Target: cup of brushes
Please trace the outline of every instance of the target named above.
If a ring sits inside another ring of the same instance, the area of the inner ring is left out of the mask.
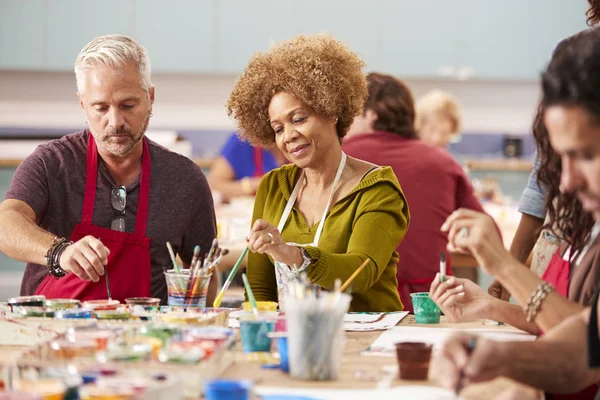
[[[214,239],[211,247],[205,258],[200,255],[201,250],[199,246],[195,246],[192,260],[188,269],[184,269],[180,267],[176,260],[175,253],[170,243],[167,241],[167,246],[171,259],[174,268],[165,271],[168,294],[168,302],[169,306],[180,306],[205,308],[209,284],[213,273],[222,259],[229,252],[225,249],[218,248],[217,239]]]

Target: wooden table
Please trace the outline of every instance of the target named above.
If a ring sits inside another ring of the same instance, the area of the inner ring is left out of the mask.
[[[238,350],[236,356],[236,361],[223,377],[227,379],[250,379],[254,381],[255,386],[343,389],[353,388],[362,389],[377,388],[378,381],[357,378],[357,372],[374,378],[384,367],[397,364],[395,358],[359,355],[383,332],[346,332],[346,344],[343,356],[340,379],[335,381],[315,382],[295,380],[279,370],[263,369],[257,364],[248,361],[247,356],[241,352],[241,346],[238,342]],[[487,399],[503,390],[510,385],[510,381],[504,378],[500,378],[492,381],[467,387],[462,393],[463,399]],[[423,326],[416,323],[413,316],[409,315],[402,320],[399,325],[404,326],[420,326],[429,329],[443,328],[464,329],[469,328],[515,330],[509,326],[485,326],[481,321],[468,323],[454,323],[446,322],[443,316],[440,324]],[[26,347],[12,346],[0,346],[0,359],[7,361],[15,356]],[[391,384],[395,386],[410,385],[418,385],[439,386],[434,380],[422,381],[402,381],[396,378]]]

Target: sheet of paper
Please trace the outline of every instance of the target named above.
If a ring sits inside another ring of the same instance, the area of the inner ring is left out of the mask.
[[[479,335],[488,339],[500,341],[528,341],[535,340],[536,336],[527,333],[523,331],[503,329],[486,329],[484,328],[460,329],[425,327],[398,326],[384,332],[375,340],[367,350],[361,353],[365,355],[378,355],[395,357],[395,343],[402,342],[422,342],[434,344],[434,349],[439,348],[446,339],[453,333],[460,331]]]
[[[344,318],[344,331],[369,331],[386,330],[395,327],[409,312],[391,312],[389,313],[347,313]]]
[[[423,400],[451,400],[458,399],[453,392],[441,388],[418,385],[413,386],[404,386],[387,389],[317,389],[266,387],[259,386],[254,389],[255,393],[261,396],[266,400],[275,399],[279,396],[292,396],[296,399],[340,400],[366,398],[375,398],[378,400],[396,400],[400,399]]]

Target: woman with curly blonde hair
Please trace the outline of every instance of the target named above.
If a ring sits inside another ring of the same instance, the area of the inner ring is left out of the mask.
[[[408,205],[392,170],[346,156],[341,149],[341,140],[346,134],[355,117],[361,113],[367,94],[366,80],[362,70],[364,63],[342,43],[326,35],[298,36],[275,46],[268,52],[255,55],[234,87],[227,104],[228,112],[237,121],[240,135],[254,144],[265,146],[275,143],[290,163],[265,175],[258,188],[254,208],[252,230],[247,240],[250,251],[247,274],[257,300],[276,301],[287,293],[288,283],[303,271],[313,283],[327,290],[333,290],[337,279],[344,281],[366,260],[371,260],[353,282],[351,311],[397,311],[403,308],[397,291],[396,270],[398,256],[395,249],[406,233],[409,221]]]

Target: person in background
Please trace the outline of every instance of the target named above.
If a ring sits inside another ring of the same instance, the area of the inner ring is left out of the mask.
[[[593,300],[592,319],[589,310],[564,298],[560,293],[522,265],[503,249],[487,217],[460,210],[449,218],[443,228],[449,231],[449,242],[452,248],[472,253],[487,272],[497,277],[523,307],[528,320],[537,324],[546,334],[534,343],[494,342],[468,335],[463,335],[450,339],[442,352],[440,361],[443,371],[439,376],[445,385],[452,387],[463,373],[469,383],[505,376],[537,388],[558,393],[573,393],[588,386],[586,390],[570,397],[580,399],[594,399],[600,379],[600,372],[589,367],[598,365],[600,350],[598,343],[597,313],[598,293]],[[546,70],[542,76],[542,102],[544,122],[548,131],[549,142],[561,161],[560,187],[562,191],[575,195],[581,202],[583,209],[593,215],[596,225],[579,257],[585,257],[599,246],[597,235],[600,230],[600,120],[600,80],[597,71],[600,66],[600,28],[591,28],[565,39],[559,43]],[[472,355],[466,355],[465,346],[467,342],[474,343]],[[559,316],[571,315],[563,324]]]
[[[367,75],[368,93],[363,113],[356,117],[350,129],[351,135],[343,140],[342,148],[347,154],[369,162],[391,166],[400,182],[410,207],[411,215],[411,225],[404,239],[397,248],[399,259],[397,271],[398,288],[405,310],[413,311],[410,293],[427,292],[440,264],[440,253],[445,250],[448,237],[439,229],[448,216],[455,210],[462,207],[483,212],[483,208],[475,196],[471,185],[461,166],[445,149],[432,146],[419,139],[414,127],[415,111],[411,92],[405,84],[392,76],[378,73],[371,73]],[[452,274],[450,257],[447,256],[448,274]]]
[[[234,87],[228,102],[228,112],[238,122],[240,135],[252,143],[264,146],[276,145],[291,163],[268,173],[260,183],[255,200],[251,232],[247,239],[249,250],[247,277],[257,300],[277,301],[288,294],[290,282],[304,272],[311,282],[329,291],[334,290],[336,280],[345,281],[366,261],[371,260],[352,283],[350,311],[399,311],[403,308],[397,291],[396,272],[398,257],[395,249],[406,233],[410,219],[408,206],[397,179],[391,168],[385,168],[348,156],[342,151],[340,143],[356,116],[361,113],[367,94],[366,80],[362,70],[364,63],[342,43],[326,35],[302,35],[272,47],[268,52],[255,54]]]
[[[240,139],[236,133],[230,135],[221,152],[221,156],[215,161],[211,168],[207,178],[212,190],[221,193],[225,201],[238,196],[247,196],[254,195],[261,179],[266,173],[282,165],[285,160],[277,148],[269,150],[258,147],[254,147],[247,142]]]
[[[560,175],[560,171],[555,171],[556,167],[545,168],[545,173],[538,177],[541,160],[537,157],[521,197],[518,210],[522,215],[509,252],[524,265],[533,249],[533,255],[530,268],[542,277],[553,255],[565,241],[560,236],[553,235],[550,229],[542,229],[548,216],[547,210],[557,210],[563,206],[554,207],[553,202],[555,195],[548,199],[548,191],[544,183],[551,184],[556,181],[556,177]],[[600,20],[600,0],[588,0],[589,7],[586,13],[588,26],[595,26]],[[488,289],[488,293],[497,298],[508,301],[511,295],[500,283],[496,278]],[[547,137],[546,127],[544,126],[542,109],[538,108],[533,127],[533,133],[536,138],[540,135]],[[562,197],[562,202],[568,202],[565,208],[575,210],[576,215],[580,215],[581,206],[575,197]],[[560,160],[550,147],[547,152],[549,158],[544,161],[547,166],[560,165]],[[590,217],[580,225],[586,227],[585,231],[578,232],[582,238],[591,228]],[[558,185],[553,185],[555,194],[559,191]],[[577,241],[577,237],[573,239]]]
[[[455,97],[445,92],[438,90],[428,92],[417,100],[416,105],[416,110],[415,127],[418,134],[424,142],[438,147],[447,148],[450,141],[460,132],[461,116],[460,105]]]
[[[150,74],[150,63],[146,50],[130,37],[119,35],[96,37],[83,48],[76,60],[75,71],[79,101],[85,115],[88,128],[39,146],[17,169],[4,201],[0,205],[0,250],[8,256],[27,263],[21,287],[21,295],[41,294],[48,298],[107,299],[106,282],[98,282],[105,272],[109,275],[112,298],[122,301],[128,297],[159,297],[166,303],[167,289],[163,268],[172,263],[166,245],[167,240],[186,264],[190,264],[196,244],[207,251],[216,235],[216,224],[211,193],[205,177],[200,168],[187,158],[173,153],[144,137],[151,117],[155,93]],[[217,281],[212,280],[209,290],[209,299],[214,297]]]

